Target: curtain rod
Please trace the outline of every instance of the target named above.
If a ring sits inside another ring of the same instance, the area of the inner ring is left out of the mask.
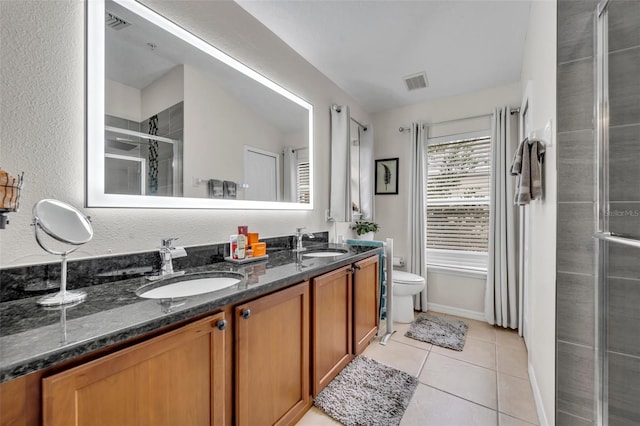
[[[365,131],[368,129],[368,126],[366,125],[361,124],[361,123],[352,117],[350,117],[351,122],[352,121],[360,127]],[[339,113],[343,112],[342,111],[341,107],[339,105],[335,104],[331,106],[332,109]]]
[[[424,123],[425,126],[431,126],[451,123],[454,122],[462,121],[481,118],[492,116],[494,114],[483,114],[479,115],[467,117],[448,120],[438,122],[428,123]],[[520,108],[510,108],[510,114],[513,115],[519,113]],[[404,132],[412,130],[410,127],[400,127],[398,132]]]
[[[352,121],[360,127],[365,131],[368,129],[368,126],[362,124],[354,118],[350,117],[351,122]]]

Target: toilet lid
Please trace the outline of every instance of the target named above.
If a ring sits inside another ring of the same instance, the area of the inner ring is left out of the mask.
[[[397,283],[410,284],[424,284],[424,278],[415,274],[403,271],[398,271],[394,270],[392,273],[392,277],[393,281]]]

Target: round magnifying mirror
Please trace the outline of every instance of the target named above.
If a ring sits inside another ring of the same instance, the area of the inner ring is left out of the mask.
[[[38,202],[33,209],[33,217],[37,219],[38,224],[45,233],[59,241],[74,245],[80,245],[88,242],[92,239],[93,231],[91,224],[87,217],[74,207],[61,201],[50,199],[46,199]]]
[[[85,299],[87,293],[80,291],[67,291],[67,256],[79,247],[74,247],[64,251],[54,251],[45,244],[40,237],[39,230],[43,231],[48,235],[58,241],[76,246],[89,242],[93,235],[93,229],[88,218],[73,206],[57,200],[45,199],[37,202],[33,209],[33,222],[35,238],[39,245],[47,252],[61,256],[61,275],[60,292],[55,294],[46,296],[37,301],[42,306],[56,306],[79,302]]]

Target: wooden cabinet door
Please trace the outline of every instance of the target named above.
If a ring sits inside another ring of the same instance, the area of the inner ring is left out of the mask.
[[[311,405],[309,360],[310,356],[309,321],[309,283],[305,282],[235,307],[236,393],[236,421],[239,426],[254,426],[280,424],[294,424]]]
[[[351,267],[348,266],[312,279],[312,339],[313,393],[314,397],[353,359],[352,350],[352,276]]]
[[[80,425],[101,426],[111,425],[115,426],[132,425],[140,426],[177,425],[225,425],[231,420],[225,415],[225,331],[218,329],[223,326],[224,313],[220,313],[126,349],[50,377],[43,379],[43,422],[45,426],[63,426]]]
[[[362,353],[376,333],[378,329],[379,319],[379,273],[378,256],[372,256],[355,264],[353,291],[353,337],[354,335],[353,347],[355,356]]]

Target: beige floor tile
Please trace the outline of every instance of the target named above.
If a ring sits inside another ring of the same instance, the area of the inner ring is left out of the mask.
[[[406,331],[408,330],[411,324],[394,323],[395,332],[390,339],[423,349],[430,350],[432,346],[430,343],[424,342],[410,338],[405,336]]]
[[[538,420],[532,391],[529,380],[498,373],[498,399],[499,403],[498,407],[500,412],[534,424],[538,424]]]
[[[331,426],[338,425],[338,426],[343,424],[336,421],[330,417],[321,410],[313,406],[311,408],[302,418],[295,426],[324,426],[326,425]]]
[[[370,344],[363,354],[365,356],[410,374],[417,377],[427,357],[428,351],[398,342],[390,339],[386,345],[382,345],[377,342]]]
[[[497,412],[425,385],[419,384],[399,425],[408,426],[498,426]]]
[[[469,337],[494,343],[496,342],[496,331],[494,326],[482,321],[475,320],[456,316],[447,314],[447,317],[453,318],[465,322],[468,326],[467,338]]]
[[[496,327],[496,341],[498,345],[513,346],[520,348],[518,349],[526,350],[526,347],[524,343],[524,339],[518,335],[518,331],[510,329],[506,329],[502,327]]]
[[[482,405],[497,411],[497,380],[495,371],[481,367],[462,361],[440,355],[432,352],[428,357],[419,377],[420,382],[438,389]]]
[[[501,413],[499,413],[499,425],[502,426],[532,426],[532,424]]]
[[[528,371],[528,355],[526,351],[515,346],[507,345],[496,345],[497,366],[498,372],[526,379],[529,380]]]
[[[467,337],[463,350],[464,351],[457,351],[433,345],[431,352],[435,352],[446,356],[475,364],[487,368],[494,370],[496,369],[496,356],[495,352],[496,345],[490,342]]]

